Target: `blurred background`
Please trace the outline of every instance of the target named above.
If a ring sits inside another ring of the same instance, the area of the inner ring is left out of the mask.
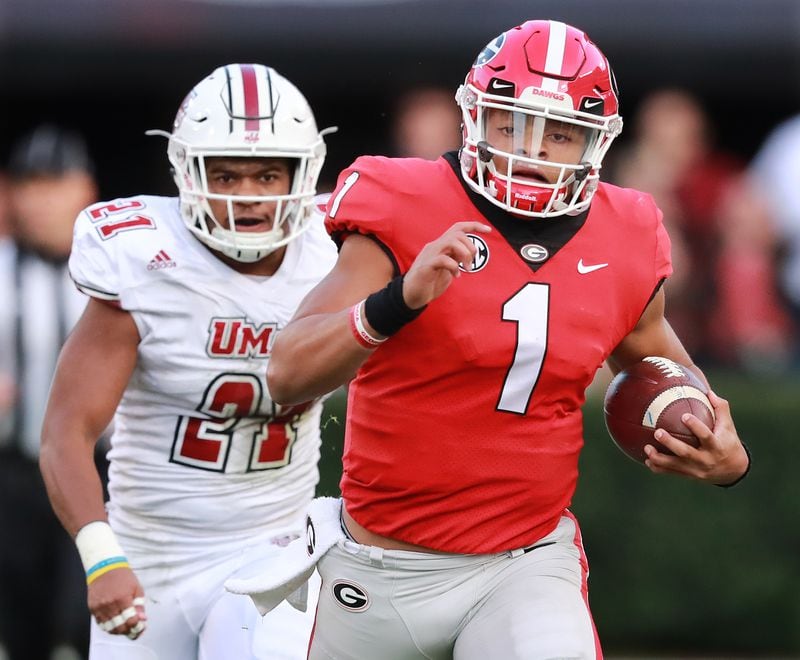
[[[173,195],[163,140],[143,136],[148,128],[168,129],[185,94],[218,65],[237,61],[268,63],[293,81],[309,99],[320,127],[339,126],[327,139],[329,155],[322,176],[322,190],[332,189],[338,172],[361,153],[434,157],[461,142],[453,94],[480,49],[498,33],[529,18],[554,18],[584,29],[609,57],[619,83],[625,129],[606,160],[605,180],[648,191],[656,197],[671,232],[676,273],[668,283],[668,316],[720,395],[730,398],[739,430],[754,454],[753,474],[731,491],[651,475],[616,450],[602,425],[601,398],[609,376],[602,371],[588,395],[582,477],[573,508],[580,519],[591,567],[590,594],[597,626],[609,657],[800,657],[800,498],[791,478],[800,426],[800,369],[798,331],[800,316],[800,1],[791,0],[295,0],[0,0],[0,239],[21,241],[22,208],[14,202],[19,176],[10,162],[24,136],[48,123],[82,139],[90,156],[97,200],[144,193]],[[340,392],[329,401],[320,493],[336,493],[345,399]],[[0,353],[0,415],[14,407],[14,383]],[[15,488],[0,472],[0,494]],[[16,606],[0,599],[0,618]],[[16,542],[3,534],[0,552]],[[81,614],[81,601],[66,605]],[[10,660],[37,660],[33,654]],[[37,513],[26,524],[37,527]]]
[[[15,135],[44,119],[63,122],[85,131],[97,161],[102,195],[108,197],[157,188],[172,192],[158,139],[144,139],[143,130],[154,127],[168,128],[185,93],[218,64],[236,61],[258,61],[272,65],[296,83],[314,106],[320,126],[338,125],[341,131],[330,139],[329,180],[358,153],[387,151],[393,106],[405,89],[419,85],[441,85],[454,91],[483,45],[499,32],[532,16],[562,19],[586,30],[610,58],[620,84],[625,118],[632,120],[643,97],[660,86],[678,85],[698,94],[711,114],[720,142],[745,158],[752,155],[770,127],[800,109],[800,7],[795,0],[543,0],[533,3],[520,0],[77,0],[1,0],[0,5],[0,101],[7,127],[0,136],[5,151]]]

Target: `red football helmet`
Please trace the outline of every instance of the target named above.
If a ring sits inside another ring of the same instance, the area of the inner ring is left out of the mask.
[[[462,173],[467,183],[494,204],[516,215],[540,218],[579,213],[587,208],[597,187],[602,160],[614,138],[622,131],[622,120],[618,113],[618,97],[614,77],[606,57],[582,31],[561,22],[538,20],[524,23],[499,35],[481,51],[456,96],[463,115],[463,143],[460,155]],[[548,151],[561,144],[573,145],[574,158],[560,162],[550,157]]]

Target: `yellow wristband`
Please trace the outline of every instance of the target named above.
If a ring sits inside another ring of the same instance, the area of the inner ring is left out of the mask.
[[[99,577],[113,570],[120,568],[129,568],[130,566],[126,558],[121,556],[119,557],[113,557],[98,563],[86,572],[87,578],[86,576],[87,585],[91,584]]]
[[[91,584],[95,580],[109,571],[130,566],[109,524],[103,521],[93,521],[81,528],[74,539],[79,552],[84,569],[86,573],[87,584]]]

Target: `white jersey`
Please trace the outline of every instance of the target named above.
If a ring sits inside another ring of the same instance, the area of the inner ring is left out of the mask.
[[[109,457],[109,518],[117,532],[166,550],[174,557],[199,548],[213,552],[251,541],[261,534],[281,534],[295,529],[318,481],[321,402],[286,408],[273,403],[266,386],[267,363],[276,332],[286,325],[304,296],[330,270],[336,259],[336,248],[324,230],[321,215],[312,219],[311,228],[287,246],[285,258],[277,272],[271,277],[246,276],[228,267],[187,230],[179,214],[178,198],[142,196],[89,206],[77,219],[70,272],[80,291],[119,306],[131,314],[140,334],[137,364],[117,410]]]

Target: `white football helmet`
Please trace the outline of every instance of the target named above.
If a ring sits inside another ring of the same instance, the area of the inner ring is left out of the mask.
[[[194,87],[185,98],[175,118],[172,133],[156,130],[147,132],[168,137],[168,156],[180,195],[181,215],[189,230],[209,247],[237,261],[251,263],[259,260],[307,230],[309,214],[326,151],[323,135],[336,129],[319,132],[311,108],[303,95],[293,84],[270,67],[258,64],[230,64],[218,68]],[[209,193],[205,159],[212,157],[291,158],[295,163],[290,194],[247,197]],[[277,202],[272,230],[257,233],[237,231],[232,205],[236,202]],[[227,201],[228,228],[224,227],[214,215],[208,203],[209,198]]]
[[[517,216],[540,218],[579,213],[587,208],[597,187],[602,160],[614,138],[622,131],[622,120],[618,113],[618,98],[615,81],[606,57],[582,31],[560,22],[543,20],[526,22],[499,35],[482,50],[456,95],[463,116],[463,144],[460,154],[462,174],[467,184],[494,204]],[[562,133],[580,133],[586,145],[578,163],[564,163],[538,159],[547,122],[556,122]],[[487,119],[493,109],[509,112],[509,132],[515,136],[512,151],[500,150],[487,140]],[[538,168],[557,169],[560,173],[556,181],[537,180],[528,174]],[[497,167],[494,156],[504,159],[505,167]]]

